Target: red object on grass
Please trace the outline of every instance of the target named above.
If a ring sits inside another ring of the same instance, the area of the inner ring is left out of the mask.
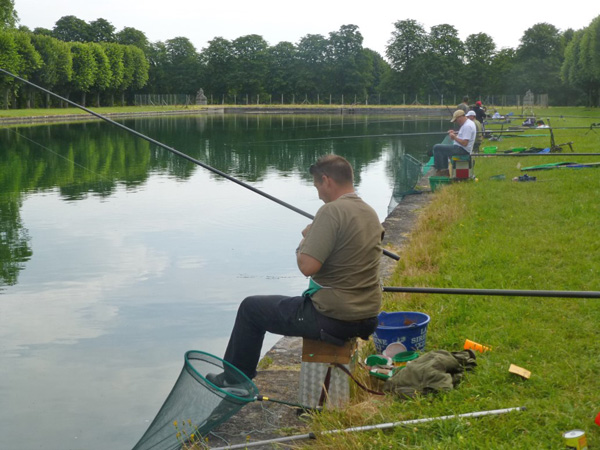
[[[595,423],[599,426],[600,426],[600,414],[599,412],[595,419]]]

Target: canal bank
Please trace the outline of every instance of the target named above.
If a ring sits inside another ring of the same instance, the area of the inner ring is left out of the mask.
[[[253,402],[244,407],[241,411],[216,429],[206,442],[211,446],[220,446],[254,442],[290,435],[306,433],[309,422],[303,417],[299,416],[296,408],[269,402]],[[261,361],[257,377],[253,380],[257,386],[260,394],[274,399],[292,402],[298,402],[298,396],[302,347],[302,339],[294,337],[282,337],[265,355]],[[384,247],[400,256],[415,227],[420,214],[432,199],[427,177],[422,177],[418,184],[417,191],[422,193],[405,196],[383,223],[385,230]],[[382,281],[388,279],[393,273],[397,261],[382,255],[381,268]]]
[[[178,109],[164,109],[148,110],[144,107],[140,107],[138,112],[131,109],[134,107],[118,108],[99,108],[89,107],[88,109],[113,120],[162,116],[175,116],[204,114],[208,115],[231,114],[294,114],[298,115],[307,114],[368,115],[396,115],[405,117],[432,118],[445,117],[452,113],[450,107],[422,106],[376,106],[354,105],[321,105],[317,106],[307,105],[272,106],[266,105],[259,106],[253,105],[215,105],[211,106],[191,106]],[[40,124],[62,122],[99,120],[96,116],[92,115],[81,109],[72,107],[59,110],[53,109],[47,111],[38,110],[30,115],[13,115],[10,110],[0,112],[0,126],[31,124]]]

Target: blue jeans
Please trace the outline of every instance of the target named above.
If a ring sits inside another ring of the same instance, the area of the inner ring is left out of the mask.
[[[289,336],[299,336],[315,340],[321,340],[342,345],[344,341],[356,336],[366,339],[376,329],[378,321],[376,317],[355,321],[342,321],[324,316],[317,311],[309,297],[292,297],[277,295],[251,296],[243,300],[239,307],[235,322],[225,354],[224,359],[242,371],[250,378],[255,377],[264,337],[266,332]]]
[[[462,147],[458,145],[436,144],[433,148],[434,166],[436,170],[441,170],[448,169],[448,158],[455,155],[468,155],[469,153]]]

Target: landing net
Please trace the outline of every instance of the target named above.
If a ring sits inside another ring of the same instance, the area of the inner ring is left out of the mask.
[[[188,351],[185,355],[185,363],[178,379],[154,420],[133,450],[176,450],[196,442],[201,442],[203,436],[207,435],[211,430],[227,420],[245,405],[256,400],[259,390],[248,377],[229,363],[217,357],[201,351]],[[217,374],[227,371],[228,387],[220,388],[206,379],[206,374]]]

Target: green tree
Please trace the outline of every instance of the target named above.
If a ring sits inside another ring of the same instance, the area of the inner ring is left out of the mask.
[[[545,23],[539,23],[525,31],[520,45],[517,49],[513,75],[514,85],[519,93],[524,94],[528,89],[537,94],[550,94],[550,98],[556,102],[561,96],[560,70],[563,58],[563,51],[560,32],[555,26]]]
[[[149,77],[149,63],[143,51],[135,46],[130,45],[124,46],[123,63],[124,66],[121,96],[121,102],[124,106],[126,104],[125,95],[127,90],[131,94],[138,91],[144,87],[148,81]]]
[[[384,90],[383,88],[385,80],[390,76],[391,71],[391,67],[379,53],[370,49],[366,48],[363,51],[365,56],[369,61],[368,67],[370,68],[371,73],[369,78],[370,82],[368,86],[369,103],[373,103],[375,101],[379,104],[383,101],[387,102],[390,100],[386,98]]]
[[[73,42],[71,45],[71,49],[73,65],[72,88],[76,91],[82,93],[82,98],[81,102],[84,107],[86,103],[86,95],[94,84],[96,80],[97,66],[95,57],[92,45],[83,43]]]
[[[428,37],[428,47],[423,59],[424,61],[420,68],[421,76],[424,78],[423,93],[427,92],[446,96],[456,92],[465,92],[467,88],[464,78],[463,64],[464,52],[464,46],[458,37],[458,32],[454,26],[445,24],[432,27]]]
[[[147,37],[144,32],[131,27],[125,27],[120,31],[116,33],[115,37],[115,41],[120,44],[125,45],[131,45],[135,46],[139,48],[147,55],[149,48],[150,44]]]
[[[166,43],[159,41],[149,45],[147,53],[149,62],[149,82],[146,90],[152,93],[159,94],[168,92],[169,81],[167,73],[168,61],[168,57]]]
[[[17,72],[23,79],[30,79],[35,72],[37,70],[41,68],[43,63],[41,56],[36,50],[31,41],[31,34],[18,31],[12,31],[19,62]],[[26,94],[24,95],[27,107],[31,107],[31,100],[33,97],[34,89],[20,83],[17,83],[17,87],[14,91],[15,94],[21,90]],[[17,106],[17,102],[15,100],[15,106]]]
[[[111,74],[110,82],[106,88],[110,94],[110,105],[114,106],[114,97],[115,93],[121,91],[124,78],[125,67],[124,66],[124,47],[125,46],[113,43],[103,43],[102,46],[109,62]]]
[[[15,28],[19,21],[17,13],[14,7],[14,0],[0,0],[0,31]]]
[[[297,92],[306,96],[309,94],[315,95],[320,93],[326,84],[328,72],[327,71],[329,59],[329,42],[325,37],[319,34],[310,34],[301,38],[297,46],[298,52],[298,58],[300,62],[299,71],[299,78],[297,86]]]
[[[237,93],[243,95],[256,96],[264,93],[264,88],[266,76],[268,55],[267,53],[268,45],[262,37],[255,34],[238,37],[232,43],[234,72],[231,82],[234,89]]]
[[[232,42],[221,37],[217,37],[208,42],[208,47],[202,50],[201,54],[202,70],[201,84],[203,85],[207,93],[211,93],[223,99],[227,95],[229,95],[230,78],[234,70],[233,63],[233,56]]]
[[[266,90],[274,96],[276,100],[280,100],[282,96],[284,103],[286,98],[289,100],[295,91],[295,85],[297,80],[298,60],[298,53],[296,47],[290,42],[283,41],[274,46],[268,48],[268,71],[266,77]]]
[[[593,90],[593,85],[589,83],[589,79],[583,68],[586,62],[586,58],[581,56],[581,45],[585,30],[579,30],[571,39],[565,51],[565,58],[561,70],[561,79],[569,89],[580,89],[587,98],[588,105],[592,104]]]
[[[565,58],[561,70],[562,80],[571,88],[578,89],[585,93],[586,103],[590,106],[600,106],[600,15],[591,21],[588,27],[575,33],[565,51]]]
[[[5,31],[0,31],[0,67],[12,73],[17,74],[20,66],[20,58],[17,50],[17,46],[15,42],[13,33]],[[8,109],[10,102],[10,94],[14,84],[14,79],[7,75],[0,75],[0,92],[2,93],[3,105],[3,109]]]
[[[53,37],[53,31],[49,29],[41,27],[37,27],[33,30],[33,34],[36,35],[40,35]]]
[[[69,44],[49,36],[38,34],[31,35],[31,41],[33,45],[42,58],[42,64],[40,68],[34,72],[32,78],[33,82],[44,87],[49,90],[53,91],[56,87],[63,88],[69,84],[73,73],[72,56],[70,49]],[[49,94],[46,94],[46,107],[50,107],[51,102]]]
[[[55,23],[53,30],[53,37],[66,42],[86,42],[90,41],[90,26],[83,20],[71,15],[60,17],[60,19]]]
[[[579,61],[581,69],[581,78],[585,83],[588,96],[588,104],[592,106],[600,106],[600,16],[597,16],[585,30],[581,39]]]
[[[329,33],[329,70],[330,76],[327,78],[330,83],[328,87],[330,92],[339,93],[348,96],[353,94],[362,97],[366,97],[367,91],[367,86],[370,79],[369,60],[363,52],[363,37],[356,25],[342,25],[338,31]]]
[[[115,42],[115,28],[107,19],[99,18],[94,21],[89,22],[88,33],[88,37],[90,41],[98,43],[103,42]]]
[[[132,82],[130,88],[131,89],[136,91],[141,89],[147,84],[149,77],[149,63],[143,51],[135,46],[129,45],[125,47],[125,53],[129,62],[133,64],[134,68]]]
[[[490,89],[493,77],[492,66],[496,51],[496,46],[492,38],[488,35],[484,33],[470,34],[465,41],[466,70],[464,78],[469,92],[480,98],[484,93]]]
[[[418,94],[421,88],[424,74],[423,70],[424,56],[428,48],[428,36],[425,30],[421,24],[414,20],[408,19],[409,20],[398,21],[394,23],[394,30],[386,48],[386,55],[394,72],[387,80],[387,86],[386,90],[389,92],[395,90],[389,85],[394,84],[401,87],[401,91],[411,97]]]
[[[96,72],[93,86],[92,84],[91,89],[96,95],[96,106],[100,106],[100,95],[110,87],[112,82],[112,75],[111,64],[103,46],[97,43],[88,43],[92,50],[95,60]]]
[[[491,93],[497,95],[514,92],[512,81],[512,73],[514,72],[515,58],[516,51],[511,48],[504,48],[496,53],[491,63],[491,72],[494,73],[488,88]]]
[[[196,49],[189,39],[184,37],[177,37],[166,41],[168,91],[163,93],[176,94],[192,94],[197,91],[200,66],[200,61]]]
[[[392,37],[388,42],[386,49],[386,55],[390,61],[391,67],[396,71],[401,72],[408,69],[424,54],[428,47],[428,39],[426,31],[421,24],[411,19],[394,22],[394,29],[392,33]]]

